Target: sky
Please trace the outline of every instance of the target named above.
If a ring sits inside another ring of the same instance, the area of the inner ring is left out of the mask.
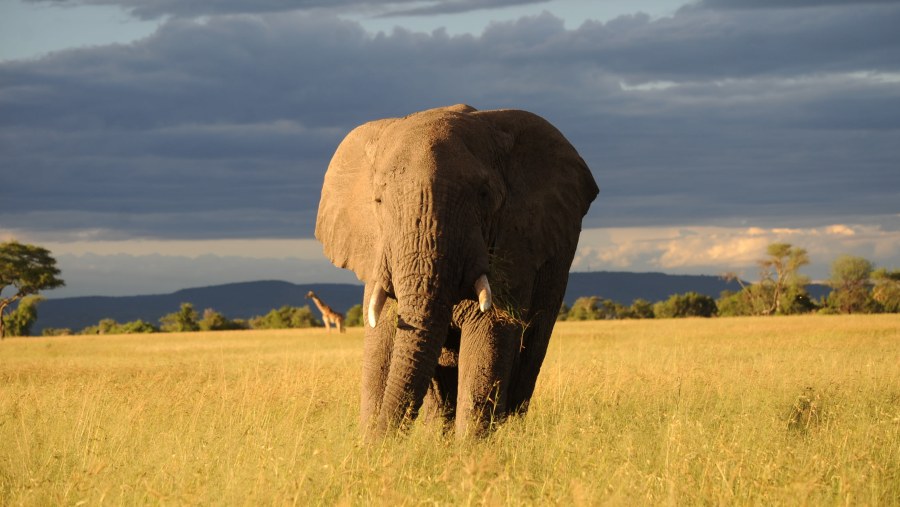
[[[333,150],[350,129],[368,121],[463,102],[480,109],[515,108],[536,112],[558,127],[586,160],[602,190],[587,216],[573,270],[650,271],[715,275],[733,271],[752,281],[767,245],[780,240],[808,250],[812,263],[802,271],[816,280],[827,279],[830,264],[839,254],[861,255],[881,267],[900,269],[900,69],[900,0],[829,0],[401,0],[389,2],[374,0],[0,0],[0,238],[43,245],[55,255],[68,286],[45,294],[49,297],[165,293],[187,287],[266,279],[308,282],[356,282],[353,274],[330,266],[312,235],[322,180]]]

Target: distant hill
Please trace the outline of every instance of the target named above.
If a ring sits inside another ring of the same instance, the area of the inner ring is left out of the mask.
[[[726,281],[720,277],[704,275],[672,275],[660,273],[606,272],[580,272],[570,273],[565,299],[567,304],[571,304],[575,299],[585,296],[597,296],[628,305],[639,298],[654,302],[668,299],[671,295],[684,293],[692,291],[715,298],[719,297],[723,290],[739,291],[742,287],[735,281]]]
[[[163,315],[177,311],[182,303],[191,303],[198,313],[209,307],[231,318],[250,318],[268,313],[272,309],[286,305],[295,306],[309,305],[318,317],[318,312],[311,300],[305,298],[310,289],[332,308],[344,312],[350,307],[361,302],[363,289],[361,285],[343,284],[296,284],[280,281],[258,281],[179,290],[171,294],[115,297],[87,296],[44,300],[38,307],[38,319],[32,332],[39,335],[44,328],[69,328],[76,331],[98,323],[101,319],[111,318],[119,322],[125,322],[141,319],[156,324]]]
[[[101,319],[111,318],[121,323],[141,319],[156,324],[161,316],[176,311],[182,303],[189,302],[200,312],[207,308],[213,308],[229,317],[246,319],[265,314],[271,310],[285,305],[298,306],[309,305],[318,317],[318,312],[310,300],[304,298],[311,289],[324,301],[337,311],[344,312],[352,306],[361,303],[363,286],[348,284],[296,284],[280,281],[258,281],[180,290],[171,294],[117,297],[79,297],[48,299],[40,303],[38,310],[39,317],[32,331],[39,335],[44,328],[69,328],[76,331],[98,323]],[[565,300],[570,305],[579,297],[595,295],[629,305],[634,299],[641,298],[653,302],[667,299],[671,295],[692,291],[718,298],[723,290],[738,291],[739,283],[726,281],[718,277],[702,275],[671,275],[660,273],[590,272],[570,274]],[[810,286],[812,297],[819,298],[827,289]]]

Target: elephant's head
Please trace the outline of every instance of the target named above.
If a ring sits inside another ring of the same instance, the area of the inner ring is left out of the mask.
[[[462,300],[478,301],[481,311],[490,311],[493,258],[502,257],[512,268],[502,282],[505,293],[529,291],[532,281],[527,276],[556,255],[568,255],[570,263],[583,217],[598,190],[588,168],[568,141],[551,124],[531,113],[511,110],[481,111],[462,105],[417,113],[404,118],[370,122],[353,130],[338,147],[326,173],[317,219],[316,236],[324,245],[324,251],[335,265],[352,270],[370,289],[371,297],[366,306],[367,324],[374,326],[386,297],[397,299],[397,333],[381,412],[386,426],[396,424],[410,409],[414,412],[423,397],[447,333],[453,307]]]

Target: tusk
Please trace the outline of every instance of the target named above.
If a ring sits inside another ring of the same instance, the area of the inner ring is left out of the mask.
[[[476,281],[474,285],[475,291],[478,296],[480,310],[483,312],[487,311],[492,305],[492,295],[489,283],[485,274],[482,274]]]
[[[387,298],[387,293],[383,290],[378,282],[376,282],[373,288],[373,292],[370,298],[368,309],[368,320],[369,324],[373,329],[376,325],[379,317]]]

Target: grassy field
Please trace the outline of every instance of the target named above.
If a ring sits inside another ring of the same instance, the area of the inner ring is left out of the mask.
[[[361,329],[337,337],[320,331],[280,331],[9,339],[0,343],[0,505],[158,504],[490,504],[815,504],[900,505],[900,316],[857,316],[562,323],[557,327],[529,415],[509,421],[487,440],[460,443],[425,424],[415,426],[409,435],[368,446],[359,441],[357,424]]]

